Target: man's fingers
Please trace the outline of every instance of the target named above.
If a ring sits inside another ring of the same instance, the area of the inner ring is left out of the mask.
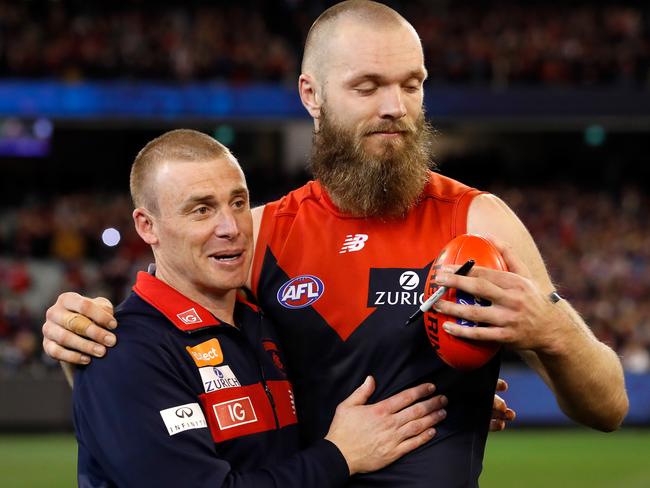
[[[99,335],[106,342],[115,341],[115,336],[94,324],[86,329],[86,332],[93,336],[92,340],[88,340],[64,328],[57,324],[47,321],[43,327],[43,334],[45,338],[57,344],[63,349],[73,350],[90,356],[101,357],[106,353],[106,349],[104,345],[97,343]],[[65,359],[51,355],[53,358],[66,361]],[[110,336],[108,339],[104,336]],[[50,356],[49,351],[46,351]]]
[[[491,237],[490,236],[490,241],[495,245],[503,257],[509,271],[521,276],[528,278],[532,277],[530,271],[526,265],[513,250],[512,246],[501,240]]]
[[[66,312],[63,316],[63,324],[64,328],[78,335],[86,336],[86,331],[93,322],[86,317],[78,313],[74,312]]]
[[[517,275],[509,271],[497,270],[477,265],[476,264],[465,278],[483,279],[503,289],[513,288],[517,287],[520,279]],[[451,281],[440,284],[454,288],[451,279],[461,275],[455,275],[455,271],[461,266],[458,265],[446,265],[440,268],[436,275],[437,283],[443,275]]]
[[[506,410],[493,410],[492,413],[492,419],[502,420],[507,421],[511,421],[515,419],[516,415],[515,411],[509,408],[504,409]]]
[[[436,283],[447,287],[460,289],[472,295],[488,299],[493,302],[502,301],[508,297],[507,292],[504,287],[498,286],[489,280],[481,277],[455,275],[457,274],[439,273],[436,278]]]
[[[112,333],[94,323],[84,316],[78,313],[64,310],[62,311],[58,310],[52,313],[48,312],[48,319],[43,327],[43,335],[56,342],[65,348],[76,349],[74,345],[78,342],[73,339],[74,336],[83,336],[100,345],[111,347],[115,345],[116,341],[116,336]],[[64,330],[72,331],[72,335],[64,334]]]
[[[448,402],[447,398],[443,395],[439,395],[411,405],[405,408],[401,411],[395,414],[396,419],[399,424],[406,424],[410,422],[429,415],[435,412],[438,421],[446,417],[446,412],[444,409]]]
[[[76,293],[65,293],[60,296],[55,305],[48,310],[47,318],[52,321],[60,324],[64,326],[65,314],[71,312],[76,312],[88,318],[96,324],[102,327],[111,329],[116,327],[117,323],[112,314],[107,309],[104,301],[96,302],[91,299],[82,296]]]
[[[85,365],[89,363],[91,359],[89,356],[78,352],[65,349],[54,342],[44,337],[43,344],[43,350],[52,358],[57,360],[79,365]]]
[[[443,325],[443,329],[448,333],[456,337],[460,337],[466,339],[481,341],[490,341],[502,343],[512,342],[509,336],[509,331],[501,327],[473,327],[465,326],[450,322],[445,322]]]
[[[497,417],[506,420],[514,420],[516,415],[515,411],[507,407],[506,403],[499,395],[495,395],[495,398],[493,404],[493,417]]]
[[[85,337],[101,345],[110,347],[114,346],[116,342],[116,338],[114,334],[105,330],[105,329],[94,324],[94,323],[84,316],[73,312],[67,312],[64,316],[63,327],[76,335]],[[66,343],[60,343],[61,345],[75,349],[75,347]]]
[[[440,422],[445,417],[440,415],[438,411],[437,411],[425,416],[411,421],[399,428],[397,432],[400,440],[402,440],[416,436]]]
[[[440,313],[454,317],[466,319],[468,321],[480,323],[487,323],[493,325],[499,325],[504,319],[504,315],[507,319],[508,315],[504,314],[504,307],[497,305],[486,306],[462,304],[453,302],[446,300],[439,300],[434,306],[435,310]]]
[[[408,438],[400,443],[396,449],[397,456],[395,456],[396,459],[402,456],[407,453],[412,451],[423,445],[434,437],[437,431],[433,428],[430,428],[416,436]]]
[[[91,300],[104,308],[108,312],[112,315],[114,310],[113,305],[107,298],[103,297],[97,297]]]
[[[373,376],[367,376],[364,382],[355,390],[344,400],[339,405],[351,406],[360,405],[364,405],[368,400],[374,391],[375,387],[375,382]]]
[[[495,419],[491,419],[489,428],[490,432],[497,432],[501,431],[505,429],[506,424],[504,420]]]
[[[381,409],[385,408],[388,413],[395,413],[400,411],[412,404],[421,398],[431,395],[435,390],[435,385],[428,383],[407,389],[375,404],[375,406]]]
[[[500,392],[504,392],[507,391],[509,386],[507,382],[504,380],[500,378],[499,378],[496,385],[496,391]]]
[[[495,394],[494,396],[493,405],[493,411],[497,411],[504,412],[507,408],[506,402],[499,395]]]

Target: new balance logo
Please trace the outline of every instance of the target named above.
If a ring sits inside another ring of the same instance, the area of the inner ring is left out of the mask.
[[[368,235],[364,234],[355,234],[353,235],[347,235],[342,247],[339,253],[353,252],[361,250],[365,245],[365,243],[368,239]]]

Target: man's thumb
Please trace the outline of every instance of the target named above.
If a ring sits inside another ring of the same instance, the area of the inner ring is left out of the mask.
[[[345,399],[342,403],[348,405],[362,405],[366,403],[374,391],[375,389],[375,382],[373,376],[367,376],[365,380],[350,396]]]

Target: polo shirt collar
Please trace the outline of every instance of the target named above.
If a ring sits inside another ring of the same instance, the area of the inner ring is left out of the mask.
[[[219,320],[209,311],[199,304],[188,298],[172,287],[151,274],[144,272],[138,272],[133,291],[142,299],[160,312],[181,331],[188,332],[211,326],[217,326],[226,323]]]

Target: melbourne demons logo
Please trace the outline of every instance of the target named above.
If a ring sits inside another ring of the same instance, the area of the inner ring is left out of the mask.
[[[324,291],[324,283],[318,278],[311,275],[302,275],[290,280],[281,286],[277,294],[277,299],[280,304],[286,308],[293,309],[297,309],[304,308],[311,305],[321,297]]]

